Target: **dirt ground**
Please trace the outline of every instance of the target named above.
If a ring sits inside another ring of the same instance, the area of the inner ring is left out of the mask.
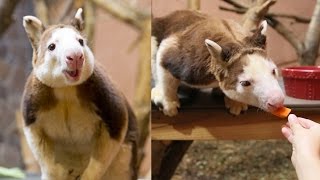
[[[265,141],[197,141],[192,144],[176,171],[175,176],[171,179],[176,180],[193,180],[197,179],[204,180],[213,180],[218,179],[237,180],[242,179],[277,180],[284,179],[293,180],[297,179],[294,169],[291,163],[291,146],[286,140],[269,140]]]

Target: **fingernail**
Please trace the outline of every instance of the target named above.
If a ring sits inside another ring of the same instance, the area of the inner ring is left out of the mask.
[[[290,114],[288,118],[288,120],[290,123],[294,121],[295,121],[296,117],[297,118],[294,114]]]

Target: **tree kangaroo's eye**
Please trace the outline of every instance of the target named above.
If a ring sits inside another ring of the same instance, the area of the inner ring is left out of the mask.
[[[78,40],[81,46],[85,45],[84,44],[84,43],[83,39],[80,39]]]
[[[240,84],[245,87],[252,85],[251,84],[251,82],[249,81],[241,81]]]
[[[53,43],[51,43],[48,47],[49,50],[52,51],[55,49],[56,45]]]
[[[275,69],[272,70],[272,75],[276,76],[277,74],[277,70]]]

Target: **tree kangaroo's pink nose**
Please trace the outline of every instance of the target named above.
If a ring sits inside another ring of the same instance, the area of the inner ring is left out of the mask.
[[[79,53],[80,52],[76,53],[73,53],[66,56],[67,61],[66,59],[66,61],[69,68],[74,69],[78,69],[82,67],[83,65],[84,58],[83,53]]]
[[[269,97],[267,101],[268,108],[271,109],[277,109],[281,107],[283,107],[284,99],[284,95],[282,91],[280,90],[276,90],[268,92],[270,93]]]

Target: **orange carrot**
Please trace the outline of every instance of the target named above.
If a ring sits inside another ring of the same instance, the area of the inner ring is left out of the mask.
[[[280,108],[270,113],[272,113],[272,114],[277,116],[281,118],[285,118],[290,114],[291,110],[290,108],[283,107],[281,108]]]

